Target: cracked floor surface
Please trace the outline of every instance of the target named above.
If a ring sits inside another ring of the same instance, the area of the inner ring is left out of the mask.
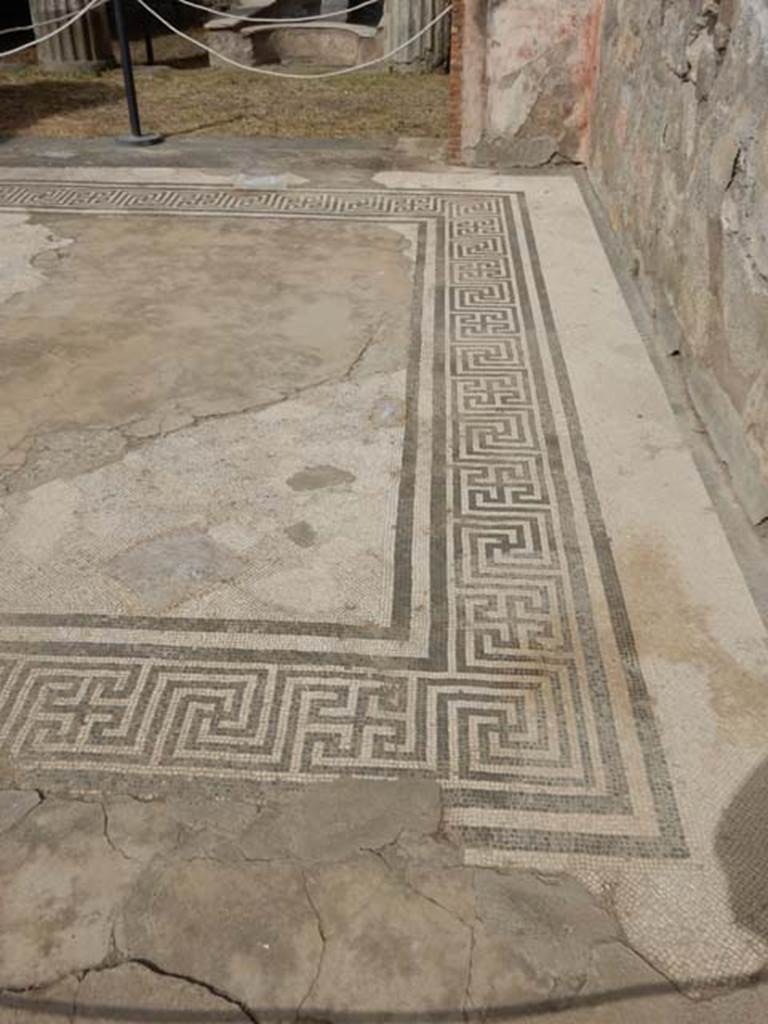
[[[34,286],[8,296],[3,313],[3,376],[0,385],[0,486],[5,492],[1,550],[2,572],[15,575],[13,603],[30,611],[49,611],[51,590],[78,591],[78,611],[102,614],[215,614],[251,618],[332,613],[361,621],[381,614],[380,532],[389,524],[369,515],[369,507],[387,501],[387,481],[398,469],[403,400],[403,363],[409,335],[411,243],[396,227],[279,221],[243,222],[190,218],[159,232],[152,218],[40,217],[12,217],[9,228],[20,237],[21,273],[38,275]],[[61,513],[52,519],[42,507],[52,503]],[[356,450],[344,442],[348,436],[362,437]]]
[[[580,883],[560,874],[467,867],[461,848],[443,825],[439,787],[426,779],[398,782],[344,781],[292,792],[265,789],[236,800],[195,795],[155,801],[121,797],[77,801],[25,791],[3,796],[3,839],[0,853],[4,898],[0,959],[5,987],[0,999],[4,1021],[218,1022],[223,1021],[460,1021],[471,1020],[676,1022],[762,1021],[768,998],[760,984],[744,982],[716,998],[705,989],[684,995],[632,948],[606,901],[596,901]]]
[[[764,715],[768,706],[764,630],[571,178],[389,173],[335,187],[294,178],[277,192],[243,186],[241,176],[196,172],[1,170],[0,381],[0,1021],[408,1021],[759,1022],[768,1012],[762,969],[766,959]]]

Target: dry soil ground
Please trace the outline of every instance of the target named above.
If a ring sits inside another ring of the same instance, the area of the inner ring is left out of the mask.
[[[139,99],[145,127],[168,134],[197,133],[279,137],[372,138],[383,136],[407,136],[442,137],[447,133],[448,75],[400,75],[380,71],[309,81],[271,78],[241,71],[207,68],[207,56],[184,41],[162,36],[155,40],[155,58],[162,66],[144,71],[145,50],[141,42],[134,43]],[[54,74],[39,70],[34,63],[5,68],[0,61],[0,135],[42,135],[50,137],[88,137],[118,134],[126,130],[126,117],[121,70],[117,69],[104,73]]]

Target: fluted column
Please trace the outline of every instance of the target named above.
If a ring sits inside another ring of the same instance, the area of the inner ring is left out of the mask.
[[[449,0],[385,0],[384,14],[385,38],[385,48],[387,52],[397,47],[419,31],[448,5]],[[397,70],[429,71],[444,65],[448,57],[450,45],[450,15],[442,20],[415,42],[391,58],[390,65]]]
[[[107,67],[114,63],[106,6],[89,12],[66,29],[37,47],[38,63],[46,68],[95,69]],[[50,19],[73,15],[85,5],[86,0],[30,0],[30,9],[33,22],[44,22]],[[37,37],[42,37],[54,29],[56,25],[42,25],[34,31]]]

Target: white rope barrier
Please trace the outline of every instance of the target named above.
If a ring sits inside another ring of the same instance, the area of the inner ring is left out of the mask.
[[[4,58],[24,51],[47,41],[65,30],[81,18],[92,9],[101,4],[104,0],[92,0],[79,10],[63,24],[58,28],[41,37],[11,49],[0,51],[0,58]]]
[[[25,25],[16,26],[8,28],[0,29],[0,35],[14,34],[28,31],[43,27],[52,24],[58,24],[65,20],[70,16],[71,12],[51,19],[47,19],[42,21]]]
[[[57,16],[57,17],[40,21],[25,25],[8,28],[0,29],[0,35],[14,34],[33,30],[47,25],[60,23],[70,17],[71,11],[66,14]],[[110,0],[102,0],[97,6],[104,6]]]
[[[191,0],[175,0],[181,4],[208,13],[214,16],[225,18],[229,17],[238,21],[257,24],[264,24],[277,26],[295,24],[299,25],[321,20],[329,20],[371,6],[380,0],[366,0],[348,9],[324,14],[310,15],[293,18],[270,18],[248,17],[232,11],[223,11],[214,9],[195,2]]]
[[[331,71],[303,74],[276,71],[265,68],[248,65],[227,56],[182,31],[164,18],[145,0],[135,0],[169,30],[190,43],[222,61],[245,71],[271,77],[303,80],[332,78],[352,73],[381,63],[402,51],[423,36],[451,12],[452,5],[448,6],[413,36],[387,53],[364,63]]]

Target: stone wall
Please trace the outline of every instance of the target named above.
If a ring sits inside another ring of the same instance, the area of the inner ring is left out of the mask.
[[[613,227],[630,256],[647,299],[680,356],[691,396],[721,457],[728,463],[736,491],[753,521],[768,517],[768,0],[459,0],[463,7],[460,60],[460,139],[453,149],[465,163],[509,167],[576,161],[586,164]]]
[[[599,73],[594,87],[589,154],[589,171],[613,226],[633,256],[638,277],[655,311],[680,335],[681,356],[690,393],[721,457],[728,463],[736,490],[753,522],[768,516],[768,5],[765,0],[606,0],[600,39]]]
[[[587,151],[587,127],[601,0],[464,0],[465,18],[463,65],[463,110],[462,157],[466,163],[538,166],[548,163],[583,161]]]

